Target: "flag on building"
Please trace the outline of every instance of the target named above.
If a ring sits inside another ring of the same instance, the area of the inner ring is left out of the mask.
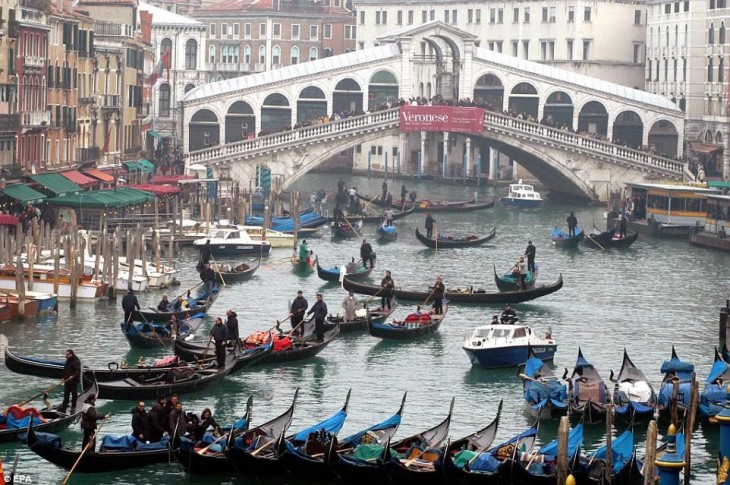
[[[155,65],[152,72],[148,77],[148,84],[154,86],[159,78],[163,75],[165,69],[167,69],[169,78],[170,63],[171,61],[171,49],[168,47],[163,53],[160,58],[160,59]]]

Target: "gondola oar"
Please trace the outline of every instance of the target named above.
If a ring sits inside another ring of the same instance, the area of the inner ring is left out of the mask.
[[[72,474],[73,473],[85,454],[95,442],[96,437],[99,433],[103,427],[105,423],[102,424],[94,433],[89,440],[76,461],[65,478],[61,483],[61,485],[66,485]],[[112,413],[108,413],[104,419],[108,419]]]
[[[606,248],[605,248],[600,244],[592,237],[591,238],[590,234],[586,234],[584,235],[601,249],[601,250],[606,251]]]
[[[182,293],[175,298],[176,299],[179,297],[181,297],[204,283],[201,281],[187,290]]]
[[[224,287],[227,286],[227,285],[221,273],[220,268],[220,267],[215,260],[211,254],[211,260],[212,260],[217,271],[219,276],[220,277]]]
[[[50,392],[61,385],[66,383],[70,378],[68,378],[50,387],[28,399],[18,404],[17,406],[21,407],[38,398],[49,393]]]
[[[345,221],[353,231],[358,238],[361,238],[361,235],[360,235],[355,227],[347,218],[343,213],[343,217]]]

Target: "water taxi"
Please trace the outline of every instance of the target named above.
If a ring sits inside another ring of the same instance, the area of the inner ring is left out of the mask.
[[[195,240],[192,245],[198,250],[202,251],[208,241],[210,241],[210,249],[213,255],[249,255],[260,256],[269,254],[271,247],[271,243],[267,241],[255,241],[245,230],[238,228],[219,228],[211,231],[209,236]]]
[[[521,208],[536,208],[541,206],[543,202],[540,193],[536,192],[532,185],[525,184],[524,185],[520,179],[518,184],[509,184],[509,191],[507,196],[501,198],[501,203],[507,206]]]
[[[494,368],[518,366],[526,363],[528,359],[528,345],[535,356],[543,360],[552,360],[558,346],[549,332],[542,336],[537,335],[528,325],[495,324],[477,327],[470,336],[466,337],[462,347],[470,359],[473,365],[478,365],[484,368]]]

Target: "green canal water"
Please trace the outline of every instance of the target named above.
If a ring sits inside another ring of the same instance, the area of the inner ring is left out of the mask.
[[[551,247],[550,232],[556,224],[564,227],[569,210],[575,210],[581,227],[604,226],[603,208],[574,206],[548,201],[542,209],[530,211],[509,210],[497,204],[492,210],[461,214],[435,214],[440,233],[481,234],[496,226],[496,237],[483,247],[437,251],[425,248],[415,239],[414,230],[424,225],[422,213],[395,222],[400,234],[396,243],[377,244],[374,225],[366,226],[364,236],[372,240],[378,259],[372,280],[377,281],[388,268],[399,286],[424,289],[439,275],[450,286],[476,286],[494,292],[493,264],[499,272],[508,270],[531,239],[536,244],[540,283],[554,282],[562,272],[565,283],[562,291],[516,307],[520,319],[542,333],[550,326],[559,345],[554,361],[557,373],[574,365],[579,346],[607,381],[610,369],[619,370],[624,347],[657,387],[661,380],[659,369],[674,344],[680,357],[695,364],[701,381],[708,374],[717,340],[718,312],[728,296],[728,255],[691,246],[686,241],[641,239],[628,250],[604,252],[584,247],[570,252]],[[460,344],[476,325],[485,324],[502,308],[452,305],[444,324],[436,334],[411,342],[383,342],[363,332],[340,336],[316,358],[280,366],[256,367],[229,377],[211,391],[181,397],[186,409],[197,413],[210,406],[220,423],[242,414],[247,397],[254,396],[254,426],[282,413],[290,403],[296,387],[300,390],[292,431],[334,413],[352,388],[349,414],[343,433],[353,432],[388,417],[397,409],[406,390],[408,398],[399,435],[411,434],[443,420],[452,397],[456,397],[451,436],[460,438],[493,420],[500,398],[505,400],[498,438],[508,438],[532,423],[523,407],[521,383],[513,370],[485,370],[472,367]],[[132,350],[118,328],[122,317],[119,301],[103,301],[70,309],[62,302],[58,316],[0,324],[13,349],[21,354],[62,360],[65,348],[74,348],[87,366],[102,366],[125,359],[135,363],[143,352]],[[289,256],[290,250],[276,249],[252,280],[226,287],[199,334],[204,339],[214,318],[232,307],[239,315],[241,334],[267,328],[287,314],[287,304],[301,288],[311,304],[320,290],[332,313],[337,313],[345,293],[335,284],[326,284],[314,274],[293,273],[290,264],[272,260]],[[74,475],[71,483],[98,484],[248,483],[252,480],[237,476],[188,477],[175,462],[121,473],[92,476]],[[4,444],[0,449],[7,470],[19,452],[18,474],[34,483],[61,483],[66,472],[40,459],[21,444]],[[692,464],[695,483],[711,483],[719,433],[714,425],[702,424],[693,436]],[[49,380],[13,374],[0,364],[0,404],[3,408],[33,395],[52,384]],[[359,258],[359,240],[332,240],[326,227],[308,241],[324,266]],[[133,402],[98,401],[100,411],[113,413],[102,432],[129,433]],[[458,200],[471,198],[476,188],[408,182],[422,198]],[[176,257],[181,287],[167,290],[173,296],[198,282],[195,266],[197,253],[185,247]],[[335,190],[337,176],[319,174],[305,176],[297,185],[304,201],[316,189]],[[365,194],[378,194],[383,179],[351,176],[345,180]],[[602,425],[589,426],[584,446],[589,451],[599,446],[605,431]],[[67,443],[80,447],[81,431],[77,424],[61,434]],[[163,291],[152,291],[139,297],[143,307],[156,305]],[[539,438],[544,442],[554,438],[557,422],[542,425]],[[494,188],[479,188],[480,201],[495,196]],[[300,483],[283,475],[260,483]],[[389,182],[394,193],[400,192],[400,182]],[[404,315],[409,309],[404,303],[397,312]],[[147,358],[166,355],[162,349]]]

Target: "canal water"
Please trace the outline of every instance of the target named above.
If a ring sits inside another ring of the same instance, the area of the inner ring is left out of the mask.
[[[727,278],[730,262],[726,254],[690,246],[688,242],[640,238],[628,251],[604,251],[586,248],[568,251],[551,247],[550,232],[557,225],[565,228],[568,212],[575,209],[580,227],[605,226],[604,208],[574,206],[548,201],[541,210],[521,211],[496,206],[490,210],[460,214],[434,214],[440,233],[484,234],[496,225],[496,237],[483,247],[434,251],[423,247],[414,236],[415,227],[423,227],[424,214],[415,214],[396,222],[399,232],[398,242],[376,243],[375,225],[366,226],[363,235],[372,241],[378,258],[372,280],[377,282],[388,268],[398,286],[425,289],[440,275],[448,287],[472,285],[494,292],[493,265],[502,273],[511,267],[531,239],[537,248],[540,284],[552,283],[562,274],[565,287],[557,293],[516,307],[520,320],[542,333],[550,327],[559,345],[555,358],[556,374],[574,365],[579,346],[607,381],[611,368],[618,373],[624,348],[658,388],[661,378],[659,370],[674,344],[680,357],[695,364],[701,381],[708,375],[717,338],[718,312],[729,295]],[[230,376],[212,391],[182,397],[186,410],[198,412],[210,406],[220,424],[242,414],[248,396],[254,396],[254,426],[280,414],[288,407],[296,388],[300,389],[292,430],[300,429],[340,409],[349,388],[353,391],[344,433],[349,434],[393,414],[405,392],[409,392],[399,436],[415,433],[443,420],[452,397],[456,398],[450,435],[457,438],[482,427],[493,419],[500,399],[505,400],[498,439],[507,438],[531,425],[523,406],[521,384],[513,369],[487,370],[472,367],[460,344],[476,325],[487,324],[500,307],[453,305],[438,333],[412,342],[384,342],[363,332],[340,336],[316,358],[280,366],[258,367]],[[110,362],[135,362],[143,352],[131,349],[119,329],[122,313],[119,301],[104,301],[70,308],[61,302],[59,315],[33,321],[4,323],[0,327],[17,353],[62,360],[65,348],[74,348],[87,366],[105,366]],[[335,284],[326,284],[314,274],[295,274],[286,259],[292,251],[278,248],[250,281],[225,287],[199,335],[204,339],[215,317],[232,307],[238,314],[242,335],[269,327],[287,314],[288,303],[301,288],[311,305],[320,290],[332,313],[337,313],[345,293]],[[246,483],[251,480],[235,476],[189,477],[174,463],[101,476],[74,475],[73,483],[104,484]],[[35,483],[60,483],[66,472],[40,459],[19,443],[0,446],[7,472],[19,452],[18,473]],[[716,425],[701,424],[693,437],[692,464],[695,483],[711,483],[719,435]],[[308,243],[325,267],[359,258],[360,240],[332,240],[326,227]],[[0,364],[0,403],[3,409],[52,385],[49,380],[13,374]],[[129,433],[133,402],[98,401],[99,411],[113,413],[102,433]],[[457,200],[469,199],[477,188],[406,182],[423,198]],[[195,251],[185,248],[175,257],[182,286],[166,290],[172,297],[197,283]],[[302,200],[321,187],[334,192],[337,176],[318,174],[306,176],[294,187],[303,193]],[[382,178],[346,177],[347,185],[357,185],[361,193],[374,195],[380,191]],[[604,425],[589,425],[584,448],[594,450],[604,437]],[[61,434],[67,443],[80,447],[81,431],[77,424]],[[163,291],[152,291],[140,296],[141,307],[156,306]],[[554,438],[557,422],[542,424],[539,438],[544,442]],[[495,196],[494,188],[478,188],[480,201]],[[278,477],[262,483],[300,483],[293,479]],[[402,317],[410,309],[405,302],[396,312]],[[400,192],[400,182],[389,181],[394,194]],[[149,358],[167,354],[162,350],[145,354]],[[644,429],[637,429],[642,449]]]

